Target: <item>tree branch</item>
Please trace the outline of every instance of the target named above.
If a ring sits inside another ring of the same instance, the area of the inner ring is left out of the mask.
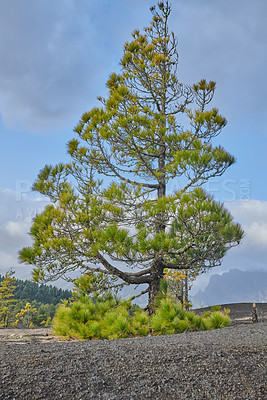
[[[150,283],[151,278],[150,276],[146,276],[140,275],[140,272],[142,273],[144,271],[141,271],[135,274],[130,274],[126,272],[121,271],[108,262],[99,252],[96,255],[96,257],[106,269],[114,275],[122,279],[126,282],[130,284]]]

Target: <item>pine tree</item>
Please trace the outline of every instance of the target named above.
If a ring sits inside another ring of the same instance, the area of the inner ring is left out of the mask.
[[[16,314],[16,321],[14,325],[17,326],[18,324],[22,324],[23,326],[27,328],[31,327],[35,327],[34,326],[32,322],[32,314],[37,313],[37,309],[32,307],[30,303],[28,302],[27,301],[25,308],[20,310],[20,312]]]
[[[0,326],[4,327],[8,327],[9,323],[9,319],[11,312],[12,305],[17,301],[14,297],[14,292],[16,288],[15,283],[14,272],[10,270],[10,271],[6,272],[6,273],[3,280],[1,281],[0,286]]]
[[[151,312],[165,268],[180,269],[211,267],[219,263],[226,250],[240,242],[243,232],[238,224],[233,223],[232,218],[222,205],[217,205],[200,187],[211,178],[222,175],[227,168],[235,162],[234,158],[220,146],[213,146],[212,139],[219,135],[226,122],[216,108],[207,109],[214,96],[216,82],[203,80],[192,86],[182,84],[177,78],[178,55],[175,35],[169,31],[168,24],[171,8],[167,0],[151,8],[153,19],[150,26],[142,32],[134,30],[131,42],[125,42],[120,74],[113,73],[107,82],[108,98],[99,98],[101,105],[84,114],[75,130],[77,137],[68,143],[69,163],[65,165],[47,166],[40,172],[33,188],[51,199],[51,204],[35,219],[30,232],[35,244],[20,251],[20,260],[34,265],[34,280],[46,282],[66,275],[77,268],[83,273],[102,274],[111,277],[110,286],[120,283],[140,285],[146,283],[149,296],[149,307]],[[197,215],[201,223],[192,224],[193,215]],[[170,229],[174,220],[178,221],[176,228]],[[179,190],[171,190],[175,185]],[[215,230],[209,233],[209,227]]]

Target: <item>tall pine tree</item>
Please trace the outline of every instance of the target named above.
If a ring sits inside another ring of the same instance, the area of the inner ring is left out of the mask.
[[[10,314],[11,314],[11,308],[13,304],[17,302],[17,301],[14,297],[14,292],[16,288],[15,283],[14,272],[10,270],[10,271],[6,272],[4,278],[0,283],[0,326],[4,327],[8,327]]]
[[[227,249],[238,244],[244,234],[239,225],[234,223],[230,215],[223,206],[214,202],[200,187],[211,178],[219,176],[236,160],[220,146],[213,146],[212,139],[219,135],[226,122],[216,108],[208,108],[214,96],[215,82],[203,80],[192,86],[182,84],[177,77],[178,56],[176,37],[169,31],[168,22],[171,8],[167,0],[151,8],[153,19],[149,27],[142,32],[138,30],[133,32],[131,42],[125,42],[120,74],[113,73],[107,82],[108,94],[106,99],[100,97],[101,106],[84,113],[75,130],[77,136],[67,144],[70,161],[67,165],[45,166],[34,185],[34,190],[50,197],[51,203],[34,221],[31,232],[34,243],[32,247],[21,249],[20,260],[34,265],[34,277],[36,281],[46,281],[67,275],[76,268],[85,273],[105,274],[111,286],[122,282],[126,284],[146,284],[149,295],[149,309],[153,310],[153,302],[158,291],[164,268],[181,269],[210,267],[218,264]],[[174,192],[173,187],[180,188]]]

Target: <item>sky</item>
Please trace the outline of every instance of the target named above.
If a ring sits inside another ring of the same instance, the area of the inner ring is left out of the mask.
[[[151,18],[149,8],[155,2],[147,0],[62,0],[57,2],[50,0],[0,0],[0,142],[0,269],[19,266],[16,252],[31,243],[28,233],[33,217],[48,203],[31,191],[31,187],[39,172],[46,164],[54,164],[67,161],[66,142],[75,136],[73,129],[83,113],[98,105],[97,97],[106,95],[106,81],[111,73],[120,71],[119,63],[124,42],[130,39],[131,32],[149,25]],[[267,65],[267,1],[263,0],[172,0],[170,27],[178,39],[179,62],[178,77],[182,83],[192,84],[203,78],[217,82],[214,104],[227,119],[228,123],[217,141],[236,157],[237,161],[223,176],[212,181],[206,187],[216,200],[224,202],[236,221],[241,223],[246,236],[240,246],[229,251],[221,266],[200,277],[195,285],[195,291],[205,287],[211,274],[224,272],[232,268],[255,270],[266,270],[267,250],[267,187],[266,183],[267,157],[266,99],[267,89],[266,69]],[[22,271],[29,271],[25,265],[19,265]]]

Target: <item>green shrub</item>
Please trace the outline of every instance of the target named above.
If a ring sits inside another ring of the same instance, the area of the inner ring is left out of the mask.
[[[224,314],[228,316],[230,315],[230,309],[224,308]]]
[[[212,311],[205,311],[200,315],[204,318],[208,318],[210,316],[211,312]]]
[[[199,315],[194,315],[191,322],[191,330],[201,330],[202,328],[202,320],[203,318]]]
[[[184,320],[180,320],[178,328],[178,332],[181,333],[182,333],[187,330],[188,330],[190,326],[190,322],[188,320],[182,319]]]
[[[104,296],[96,298],[92,298],[88,296],[81,296],[69,303],[61,304],[58,308],[52,322],[52,326],[55,334],[68,338],[76,338],[81,340],[98,339],[113,339],[137,336],[158,335],[162,335],[180,333],[187,331],[214,329],[225,327],[229,324],[230,319],[225,309],[225,313],[218,311],[206,312],[201,315],[197,315],[190,311],[185,310],[169,296],[161,294],[156,300],[155,311],[150,317],[147,312],[125,300],[121,301],[109,294]]]
[[[211,311],[214,312],[219,311],[217,312],[221,311],[221,306],[219,305],[214,305],[211,307]]]
[[[164,333],[164,328],[166,327],[165,325],[165,321],[160,314],[156,313],[155,313],[151,316],[150,321],[150,325],[154,334],[160,334]]]
[[[178,313],[180,320],[184,320],[186,318],[187,314],[186,310],[182,309],[181,305],[180,308],[178,312],[179,314]]]
[[[202,317],[201,320],[201,330],[209,330],[210,328],[209,329],[209,324],[208,319]]]
[[[137,312],[132,314],[131,327],[131,333],[135,336],[146,336],[148,335],[150,330],[149,323],[149,318],[148,313],[140,309],[135,311]]]
[[[208,322],[210,329],[217,329],[225,327],[229,325],[230,319],[228,316],[223,314],[223,313],[216,311],[212,313],[211,312],[210,318],[209,316]]]
[[[191,324],[193,320],[194,320],[195,316],[194,312],[188,312],[187,311],[186,316],[189,322],[190,320]]]

